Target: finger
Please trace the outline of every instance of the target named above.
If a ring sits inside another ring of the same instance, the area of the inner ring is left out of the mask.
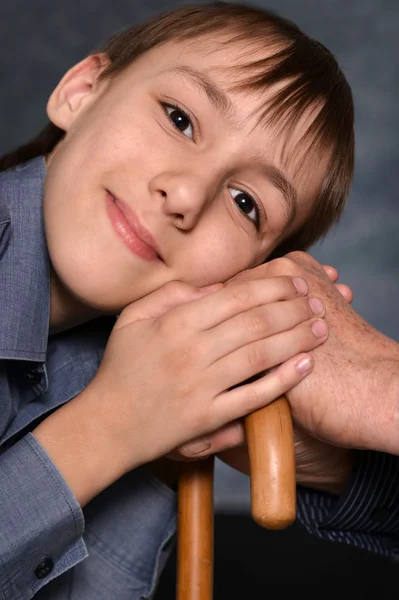
[[[294,276],[299,275],[299,268],[290,261],[280,258],[280,259],[269,261],[255,267],[243,270],[228,280],[227,284],[237,281],[247,281],[283,275],[288,276]],[[279,270],[276,270],[276,265],[278,263]]]
[[[327,324],[321,319],[312,319],[298,325],[292,329],[249,344],[216,361],[209,367],[211,379],[221,392],[234,386],[239,385],[251,378],[286,361],[297,354],[310,351],[322,343],[327,339]]]
[[[350,303],[353,301],[353,293],[350,287],[344,284],[336,284],[336,287],[343,297]]]
[[[265,406],[291,389],[307,376],[313,370],[313,359],[311,355],[305,353],[301,353],[285,362],[275,369],[264,376],[250,383],[235,388],[219,395],[215,400],[214,408],[213,427],[218,428],[229,422],[239,419]]]
[[[322,267],[328,276],[333,282],[337,281],[337,280],[339,276],[338,272],[336,268],[330,265],[322,265]]]
[[[179,448],[176,452],[178,456],[184,459],[196,459],[220,452],[227,449],[242,445],[245,441],[245,436],[244,427],[240,420],[223,426],[218,430],[206,436],[188,442]]]
[[[301,278],[280,276],[241,282],[243,281],[232,282],[216,292],[200,299],[195,303],[178,308],[171,317],[174,321],[176,326],[183,327],[190,326],[202,331],[210,329],[216,326],[237,314],[257,306],[306,295],[308,288],[307,283]]]
[[[211,338],[207,346],[213,349],[207,353],[210,363],[250,343],[291,329],[300,323],[310,319],[316,315],[320,316],[324,315],[324,306],[320,299],[306,296],[292,300],[276,302],[251,309],[231,318],[205,333],[205,337]]]
[[[167,284],[145,297],[130,304],[120,314],[117,322],[119,327],[129,323],[147,319],[159,317],[166,312],[181,305],[213,293],[225,286],[222,284],[216,284],[201,288],[194,287],[182,282],[175,281]]]

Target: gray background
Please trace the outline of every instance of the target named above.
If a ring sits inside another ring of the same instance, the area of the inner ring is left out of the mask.
[[[355,294],[354,307],[372,324],[399,342],[399,317],[396,311],[399,285],[398,201],[398,153],[399,147],[397,101],[399,97],[399,2],[394,0],[265,0],[254,3],[274,10],[298,23],[306,32],[321,41],[335,53],[353,89],[355,101],[357,146],[355,180],[346,211],[339,225],[322,243],[311,249],[311,253],[320,261],[335,265],[339,270],[342,281],[351,284]],[[147,0],[145,4],[128,0],[87,0],[83,2],[55,0],[0,0],[0,129],[0,153],[7,151],[36,133],[46,120],[45,107],[48,95],[65,70],[99,45],[111,33],[166,8],[178,6],[178,1]],[[236,510],[247,512],[249,508],[248,479],[218,463],[216,479],[216,509],[222,511]]]

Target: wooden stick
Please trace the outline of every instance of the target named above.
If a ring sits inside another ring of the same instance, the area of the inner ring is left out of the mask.
[[[213,506],[214,456],[191,463],[182,463],[179,477],[178,490],[178,529],[177,594],[177,600],[211,600],[213,596],[213,545],[214,517]]]
[[[251,511],[253,519],[261,526],[270,529],[283,529],[295,521],[296,509],[296,481],[293,430],[289,406],[285,397],[281,397],[270,405],[246,417],[245,422],[251,473]],[[177,600],[213,600],[213,483],[214,463],[212,457],[208,459],[184,464],[179,478],[178,499],[178,550],[177,573]]]
[[[250,464],[251,506],[252,517],[261,526],[268,529],[282,529],[292,524],[296,516],[296,478],[295,455],[292,420],[288,402],[285,397],[281,397],[268,406],[257,411],[246,417],[245,426]]]

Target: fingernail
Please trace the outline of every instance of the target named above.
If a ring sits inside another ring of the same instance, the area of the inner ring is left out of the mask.
[[[299,277],[293,277],[292,280],[294,285],[296,289],[299,293],[306,293],[308,289],[307,283],[306,282],[303,278]]]
[[[308,372],[312,369],[313,363],[313,362],[310,356],[306,355],[305,355],[301,357],[300,357],[298,361],[295,364],[296,369],[302,374],[304,374]]]
[[[325,336],[327,332],[327,327],[326,323],[322,320],[318,320],[314,321],[311,327],[312,330],[316,338],[321,338]]]
[[[315,297],[312,297],[308,299],[310,307],[315,314],[319,314],[323,313],[324,309],[324,307],[323,303],[319,299]]]
[[[183,445],[182,448],[187,455],[191,455],[193,456],[203,452],[210,448],[210,442],[204,437],[197,440],[188,443]]]

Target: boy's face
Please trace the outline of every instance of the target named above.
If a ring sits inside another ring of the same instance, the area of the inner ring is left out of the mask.
[[[97,58],[88,58],[68,73],[50,98],[48,110],[52,121],[68,133],[49,159],[44,202],[44,219],[50,257],[56,274],[64,286],[85,304],[107,311],[117,311],[173,279],[202,286],[225,280],[244,269],[261,263],[279,242],[306,220],[325,174],[321,162],[299,178],[294,163],[283,164],[281,157],[284,141],[250,115],[266,99],[257,92],[228,92],[232,80],[221,68],[240,64],[242,48],[212,46],[210,40],[204,43],[167,44],[149,51],[117,77],[95,83],[101,66]],[[303,118],[291,142],[296,143],[309,123]]]

